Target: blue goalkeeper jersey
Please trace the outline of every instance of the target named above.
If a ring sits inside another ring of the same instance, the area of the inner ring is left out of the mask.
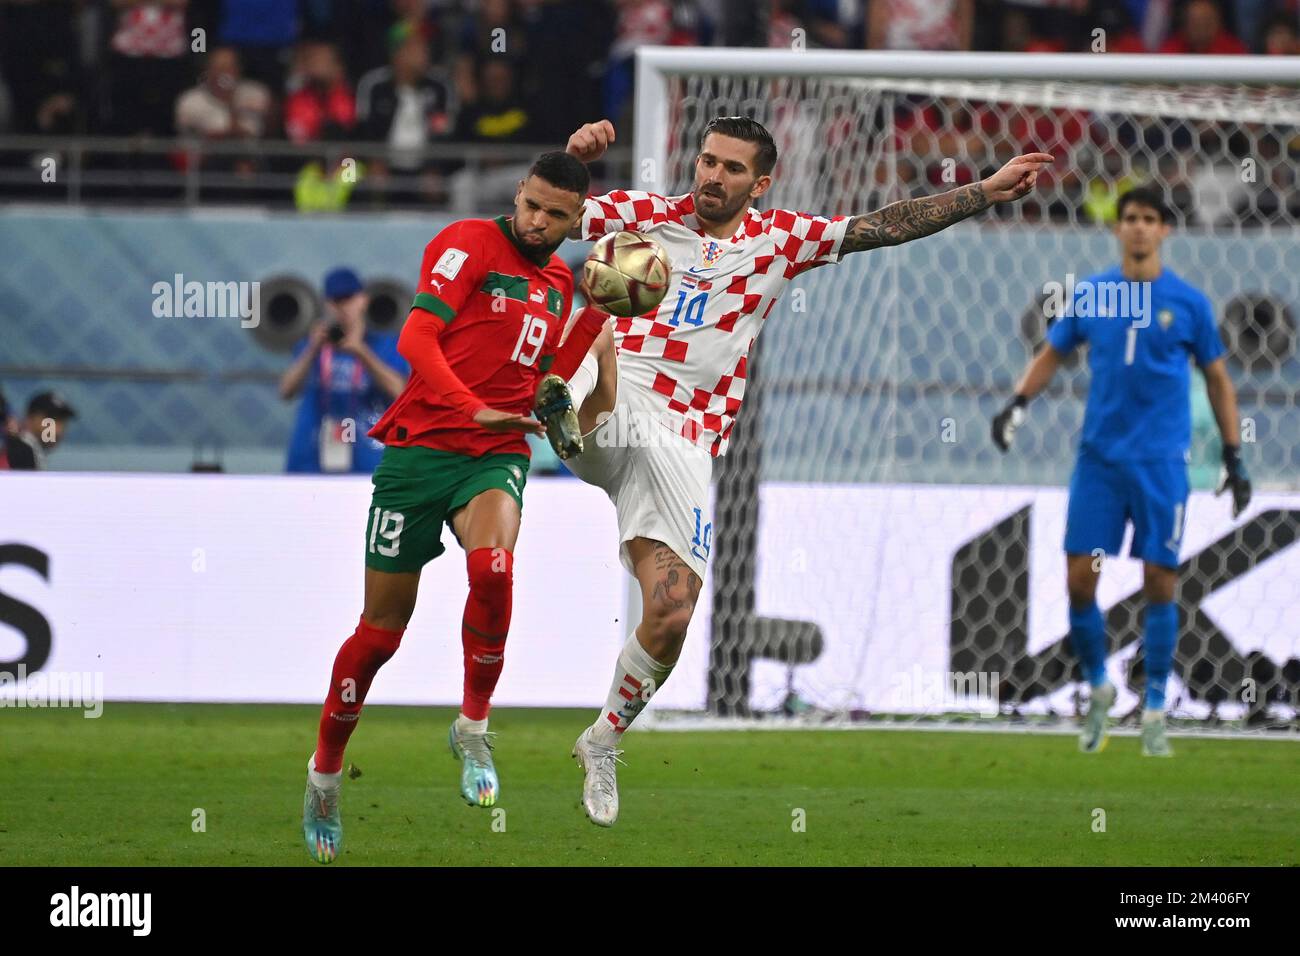
[[[1225,353],[1208,297],[1166,267],[1152,283],[1127,281],[1118,266],[1079,282],[1066,305],[1065,314],[1048,329],[1047,342],[1064,355],[1086,341],[1091,376],[1080,449],[1110,461],[1184,459],[1189,449],[1191,432],[1189,358],[1203,368]]]

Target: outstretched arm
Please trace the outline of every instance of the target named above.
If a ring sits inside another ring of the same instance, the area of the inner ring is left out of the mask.
[[[1040,168],[1054,161],[1050,153],[1029,153],[1015,158],[985,180],[932,196],[895,202],[871,213],[854,217],[850,221],[840,249],[841,254],[895,245],[932,235],[997,203],[1018,200],[1032,191]]]

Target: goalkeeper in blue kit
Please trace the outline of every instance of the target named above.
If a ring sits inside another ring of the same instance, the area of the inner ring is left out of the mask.
[[[1143,560],[1146,609],[1143,639],[1146,679],[1142,720],[1142,753],[1151,756],[1172,756],[1165,732],[1165,690],[1181,625],[1174,597],[1188,491],[1187,463],[1191,436],[1189,357],[1203,370],[1208,395],[1223,442],[1223,467],[1218,492],[1232,490],[1234,518],[1248,506],[1252,488],[1241,458],[1236,394],[1226,368],[1225,352],[1207,296],[1161,264],[1160,245],[1170,232],[1170,213],[1159,190],[1139,186],[1120,198],[1116,233],[1122,252],[1122,264],[1078,283],[1060,319],[1049,328],[1046,344],[1029,363],[1009,404],[993,419],[992,440],[1005,452],[1026,416],[1026,404],[1049,383],[1065,356],[1086,342],[1091,378],[1076,466],[1070,483],[1065,542],[1071,645],[1093,690],[1079,745],[1084,752],[1099,752],[1107,741],[1107,718],[1117,692],[1106,676],[1107,643],[1103,618],[1095,599],[1100,570],[1095,555],[1118,555],[1128,521],[1135,528],[1129,555]]]

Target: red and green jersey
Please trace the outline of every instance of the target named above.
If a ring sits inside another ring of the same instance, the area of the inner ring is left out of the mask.
[[[436,339],[451,370],[484,405],[497,410],[522,414],[532,413],[537,386],[554,358],[572,302],[573,278],[569,267],[553,254],[542,267],[526,257],[517,244],[507,217],[490,220],[464,220],[447,227],[426,246],[413,310],[422,310],[447,325]],[[416,445],[475,456],[493,453],[530,453],[522,433],[494,433],[483,428],[413,371],[407,385],[368,435],[389,446]]]

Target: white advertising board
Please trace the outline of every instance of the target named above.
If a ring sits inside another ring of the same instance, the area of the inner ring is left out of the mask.
[[[45,622],[51,636],[45,672],[101,674],[107,700],[320,702],[335,652],[357,623],[362,601],[364,525],[371,484],[352,478],[51,474],[0,478],[0,663],[28,655],[32,621]],[[912,710],[917,677],[949,669],[954,554],[1006,518],[1028,507],[1028,653],[1038,653],[1067,632],[1063,541],[1065,490],[950,486],[828,486],[774,484],[763,487],[755,589],[757,614],[814,622],[825,646],[817,660],[793,667],[758,658],[750,668],[750,703],[756,711],[776,708],[790,686],[807,701],[835,709]],[[514,604],[506,667],[494,702],[508,706],[597,706],[603,701],[618,648],[627,636],[627,576],[618,561],[614,510],[603,493],[576,480],[538,477],[529,482],[523,528],[516,552]],[[425,569],[416,612],[397,655],[376,680],[369,699],[376,703],[455,704],[462,691],[460,620],[467,591],[463,556],[446,530],[447,553]],[[1280,666],[1300,655],[1300,547],[1289,546],[1209,593],[1200,606],[1240,654],[1260,651]],[[652,707],[702,710],[707,696],[712,581],[706,581],[683,656]],[[1234,522],[1226,500],[1198,493],[1189,502],[1182,553],[1184,560],[1268,509],[1300,510],[1300,495],[1258,494],[1249,511]],[[1120,558],[1106,563],[1098,596],[1103,610],[1141,587],[1141,564]],[[1118,669],[1133,648],[1110,662]],[[0,695],[19,693],[11,682]]]

